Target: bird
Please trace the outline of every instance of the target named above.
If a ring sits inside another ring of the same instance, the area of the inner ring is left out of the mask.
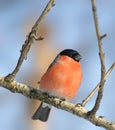
[[[67,100],[71,100],[75,96],[78,91],[79,88],[81,84],[82,78],[82,70],[80,62],[81,58],[81,56],[78,52],[78,51],[71,49],[65,49],[58,54],[54,60],[49,66],[47,70],[43,75],[40,80],[40,89],[41,91],[46,93],[54,97],[57,97],[61,99],[61,98]],[[32,117],[33,120],[37,120],[37,119],[41,121],[46,122],[48,119],[50,112],[52,106],[42,101],[39,107],[36,111]]]

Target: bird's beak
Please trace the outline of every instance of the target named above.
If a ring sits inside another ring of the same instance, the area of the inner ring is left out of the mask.
[[[82,58],[82,56],[80,54],[76,56],[75,59],[76,61],[80,61]]]

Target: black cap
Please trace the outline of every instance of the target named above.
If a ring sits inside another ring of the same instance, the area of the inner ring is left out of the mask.
[[[60,55],[64,55],[68,56],[72,58],[76,61],[79,62],[81,58],[81,56],[76,50],[70,49],[67,49],[63,50],[61,53],[60,51]]]

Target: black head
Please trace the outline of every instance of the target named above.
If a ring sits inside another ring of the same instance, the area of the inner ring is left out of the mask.
[[[67,49],[63,50],[61,53],[60,51],[60,55],[65,55],[70,57],[74,59],[75,61],[79,62],[81,58],[81,55],[75,50],[70,49]]]

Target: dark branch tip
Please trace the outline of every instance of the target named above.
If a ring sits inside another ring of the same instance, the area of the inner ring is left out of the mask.
[[[107,34],[102,34],[104,35],[100,36],[100,40],[101,40],[106,37],[107,37]]]

